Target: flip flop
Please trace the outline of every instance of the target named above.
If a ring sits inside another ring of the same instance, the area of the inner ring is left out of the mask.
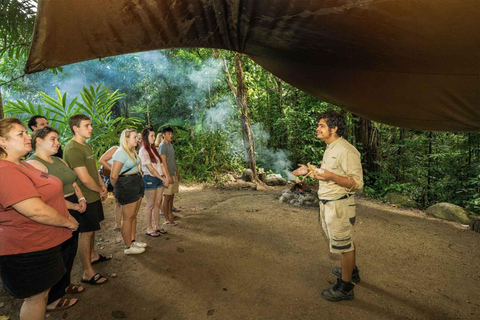
[[[148,233],[147,231],[146,235],[152,237],[160,237],[160,235],[158,233],[154,232]]]
[[[68,294],[76,294],[81,293],[85,291],[85,288],[79,285],[70,284],[65,290],[65,293]]]
[[[165,222],[161,225],[173,226],[177,226],[178,225],[174,222]]]
[[[156,232],[162,234],[167,234],[167,231],[165,229],[161,228],[159,229],[157,229]]]
[[[179,220],[182,219],[178,216],[174,215],[173,218],[173,220]]]
[[[77,299],[64,298],[60,298],[60,299],[55,308],[51,309],[46,309],[47,313],[48,312],[60,311],[65,310],[75,305],[78,301]],[[72,304],[70,304],[72,300],[74,300],[76,301]]]
[[[103,262],[107,261],[113,258],[112,257],[110,254],[110,256],[106,256],[101,254],[99,254],[99,258],[96,260],[91,262],[91,266],[92,265]]]
[[[175,208],[172,208],[172,212],[181,212],[181,210],[177,208],[173,207]]]
[[[101,275],[102,274],[96,273],[91,279],[87,280],[82,278],[81,281],[82,283],[86,283],[94,285],[100,285],[105,283],[108,282],[108,279]],[[98,281],[102,279],[105,279],[105,281],[101,282]]]

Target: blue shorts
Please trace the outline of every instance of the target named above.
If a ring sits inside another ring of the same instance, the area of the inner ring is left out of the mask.
[[[145,188],[145,190],[155,190],[164,186],[163,183],[163,181],[158,178],[154,176],[148,175],[147,174],[143,176],[143,177]]]

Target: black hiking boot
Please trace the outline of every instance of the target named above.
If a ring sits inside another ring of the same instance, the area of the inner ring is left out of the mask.
[[[354,300],[354,293],[353,289],[355,285],[351,282],[344,282],[341,278],[337,278],[337,283],[331,288],[323,290],[321,296],[325,299],[331,301]]]
[[[352,272],[352,276],[351,280],[353,283],[357,283],[360,282],[359,270],[358,269],[356,265]],[[332,273],[339,278],[342,278],[342,270],[340,267],[336,266],[332,269]]]

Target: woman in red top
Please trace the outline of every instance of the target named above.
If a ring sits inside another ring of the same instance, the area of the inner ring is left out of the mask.
[[[63,186],[60,179],[38,170],[20,159],[31,150],[31,139],[21,121],[15,118],[0,119],[0,169],[2,173],[0,177],[0,274],[4,289],[16,298],[25,299],[20,311],[20,320],[30,320],[45,319],[46,305],[49,289],[60,280],[66,271],[62,259],[61,244],[70,238],[72,234],[78,227],[78,223],[68,212],[63,195]]]

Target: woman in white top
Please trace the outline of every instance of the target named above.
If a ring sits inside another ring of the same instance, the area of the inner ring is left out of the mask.
[[[136,129],[124,129],[120,138],[120,146],[112,157],[113,163],[110,179],[114,189],[114,194],[118,201],[122,207],[123,222],[122,227],[122,235],[126,246],[124,252],[126,254],[139,254],[144,252],[147,244],[135,240],[136,234],[137,215],[144,193],[144,185],[142,176],[139,170],[140,160],[135,150],[138,141]]]
[[[151,126],[142,130],[142,147],[140,150],[139,155],[142,163],[143,181],[144,179],[146,202],[145,213],[147,230],[146,231],[147,236],[156,237],[166,233],[164,229],[160,227],[160,210],[162,205],[163,191],[164,186],[168,186],[168,183],[163,173],[163,168],[161,159],[155,146],[155,132]],[[155,225],[155,228],[152,227],[152,213]]]
[[[116,146],[113,146],[100,157],[99,162],[101,164],[102,168],[102,173],[104,168],[110,172],[111,172],[113,164],[113,158],[112,160],[113,155],[117,150],[120,147]],[[115,222],[114,231],[120,231],[121,229],[122,221],[122,217],[121,206],[116,197],[115,199],[114,213],[115,217]]]

